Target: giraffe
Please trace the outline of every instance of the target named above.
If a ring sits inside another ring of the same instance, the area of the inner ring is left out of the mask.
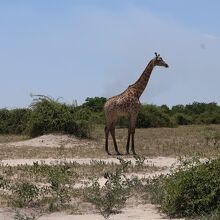
[[[155,57],[150,61],[141,75],[137,81],[133,84],[128,86],[126,90],[120,94],[112,97],[108,99],[104,106],[105,117],[106,121],[105,132],[105,149],[107,154],[111,155],[108,149],[108,143],[109,131],[112,137],[115,149],[117,155],[121,155],[118,148],[115,136],[115,126],[118,118],[122,116],[128,116],[129,120],[128,134],[126,148],[126,153],[129,154],[130,142],[131,138],[131,150],[134,155],[136,155],[134,145],[134,141],[135,129],[138,113],[140,109],[141,104],[139,99],[146,87],[153,69],[156,66],[162,66],[167,68],[168,66],[161,56],[155,52]]]

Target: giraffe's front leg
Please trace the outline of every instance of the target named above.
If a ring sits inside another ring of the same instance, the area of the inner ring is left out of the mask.
[[[137,114],[134,114],[132,118],[131,119],[131,150],[133,154],[133,155],[137,155],[135,151],[134,142],[135,129],[137,118]]]
[[[135,151],[134,144],[134,136],[135,132],[136,131],[132,132],[131,137],[132,141],[131,148],[131,152],[132,150],[133,155],[137,155]]]

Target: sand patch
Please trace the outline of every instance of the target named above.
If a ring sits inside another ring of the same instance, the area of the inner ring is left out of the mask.
[[[33,165],[34,162],[44,163],[49,165],[51,164],[55,164],[65,162],[76,162],[80,164],[91,164],[92,161],[102,161],[106,163],[114,163],[118,164],[120,163],[118,159],[116,158],[108,158],[104,159],[96,158],[73,158],[57,159],[51,158],[43,159],[39,158],[35,158],[33,159],[11,159],[1,160],[1,164],[4,165],[16,166],[19,165]],[[170,167],[174,164],[176,164],[178,160],[176,158],[166,157],[157,157],[153,158],[150,158],[145,160],[144,164],[146,165],[160,167]],[[135,159],[133,158],[127,158],[124,160],[128,160],[132,162],[133,163],[135,163]]]
[[[116,215],[112,215],[110,219],[113,220],[128,220],[128,219],[132,220],[136,219],[137,220],[147,220],[145,219],[151,220],[155,220],[160,219],[167,220],[170,218],[166,218],[166,216],[158,212],[158,210],[154,205],[150,204],[147,204],[143,205],[139,205],[135,207],[129,207],[122,210],[122,213]],[[39,220],[61,220],[59,219],[66,220],[103,220],[104,218],[100,215],[96,214],[78,215],[65,215],[65,213],[54,213],[49,215],[40,217]],[[178,219],[174,219],[172,220],[176,220]]]
[[[5,144],[4,145],[16,147],[22,147],[26,146],[31,147],[55,147],[53,148],[63,147],[68,148],[78,146],[86,146],[92,143],[91,142],[91,141],[80,139],[72,135],[56,134],[47,134],[49,135],[45,135],[24,141],[12,142]]]

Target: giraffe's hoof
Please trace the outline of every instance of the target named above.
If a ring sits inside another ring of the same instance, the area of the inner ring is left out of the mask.
[[[123,155],[119,152],[116,152],[116,155],[121,156],[119,155]]]

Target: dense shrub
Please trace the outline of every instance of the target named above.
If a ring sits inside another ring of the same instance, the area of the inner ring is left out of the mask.
[[[0,109],[0,134],[20,134],[25,133],[33,137],[47,133],[54,132],[63,132],[73,134],[82,137],[86,137],[90,136],[91,124],[99,124],[104,125],[105,121],[103,107],[107,98],[101,97],[87,98],[85,102],[80,106],[72,105],[68,105],[44,96],[35,96],[30,108],[22,109],[14,109],[10,110],[6,109]],[[173,127],[176,125],[203,124],[220,124],[220,106],[213,102],[209,103],[201,103],[195,102],[187,105],[177,105],[170,108],[166,105],[159,106],[146,104],[142,105],[137,119],[137,128],[160,127]],[[129,119],[125,117],[121,117],[118,121],[117,126],[121,128],[128,127]]]
[[[84,104],[82,106],[87,108],[91,110],[93,112],[99,112],[103,111],[103,108],[106,101],[106,98],[102,97],[97,97],[91,98],[87,97]]]
[[[200,216],[218,212],[220,214],[220,177],[219,173],[220,169],[220,159],[210,160],[205,163],[200,162],[194,159],[190,161],[183,161],[182,165],[180,166],[174,171],[169,175],[161,179],[162,186],[159,191],[160,196],[160,200],[158,201],[161,205],[162,210],[172,217],[195,216]],[[163,193],[161,197],[161,189]]]
[[[159,108],[157,106],[151,105],[143,105],[138,115],[137,122],[137,127],[141,128],[152,127],[173,127],[174,125],[174,124],[171,119],[171,117],[165,113]]]
[[[27,125],[26,132],[32,137],[38,136],[46,133],[59,132],[63,132],[76,135],[82,137],[89,137],[91,128],[89,123],[85,120],[78,120],[76,121],[73,113],[74,111],[74,106],[70,106],[60,103],[59,102],[44,96],[38,96],[34,101],[31,106],[32,112],[29,120]]]
[[[89,121],[92,115],[92,111],[90,109],[82,107],[80,107],[75,111],[74,118],[76,120],[85,120]]]
[[[170,112],[170,113],[179,125],[186,124],[219,124],[220,122],[220,106],[216,105],[218,104],[213,102],[209,103],[204,103],[194,102],[191,104],[189,104],[185,106],[183,105],[179,105],[173,106]]]
[[[179,125],[188,125],[193,123],[192,118],[190,116],[186,115],[183,113],[176,113],[173,118],[174,118],[175,123]]]
[[[25,131],[26,126],[31,114],[31,110],[29,109],[14,109],[10,110],[6,109],[1,109],[0,112],[0,133],[7,134],[19,134]]]
[[[218,112],[213,112],[215,113],[209,112],[205,112],[199,115],[196,120],[198,124],[219,124],[220,122],[220,111]]]
[[[171,112],[172,114],[181,113],[185,113],[185,106],[183,105],[176,105],[171,108]]]

